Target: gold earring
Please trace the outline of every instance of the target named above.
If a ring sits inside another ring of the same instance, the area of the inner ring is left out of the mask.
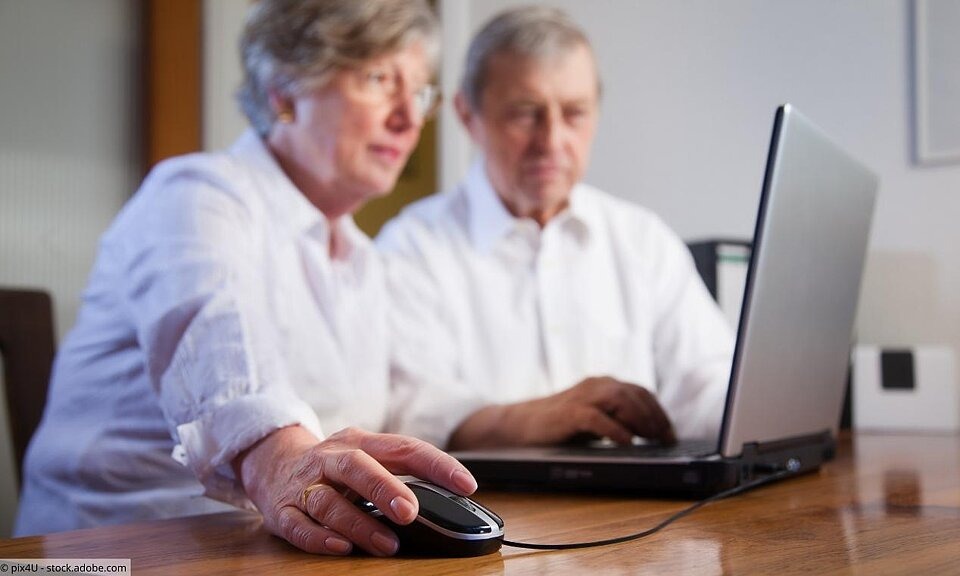
[[[276,116],[277,117],[277,121],[284,124],[288,124],[293,122],[294,118],[292,111],[285,109],[278,112]]]

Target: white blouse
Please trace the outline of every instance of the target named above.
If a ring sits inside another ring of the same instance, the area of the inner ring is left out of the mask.
[[[76,325],[61,347],[55,365],[46,413],[28,452],[17,530],[20,535],[155,518],[203,513],[226,508],[211,498],[239,506],[250,506],[229,465],[239,452],[279,427],[299,423],[321,437],[349,425],[379,431],[385,423],[388,386],[387,338],[382,268],[372,244],[347,216],[331,223],[290,182],[252,130],[225,152],[184,156],[158,165],[104,235]]]

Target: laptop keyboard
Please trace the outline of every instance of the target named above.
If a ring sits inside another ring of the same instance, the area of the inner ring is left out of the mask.
[[[698,440],[682,441],[677,444],[670,446],[655,444],[616,445],[598,442],[587,446],[568,446],[560,449],[559,453],[566,455],[601,456],[627,457],[656,458],[683,457],[687,458],[711,455],[717,453],[717,445],[714,441]]]

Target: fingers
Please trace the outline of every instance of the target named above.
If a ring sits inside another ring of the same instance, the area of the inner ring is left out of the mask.
[[[463,495],[471,494],[477,489],[477,484],[471,473],[457,460],[448,454],[426,442],[412,437],[389,434],[366,434],[363,438],[361,446],[363,450],[377,460],[392,473],[412,475],[439,485]]]
[[[595,406],[580,405],[574,407],[569,413],[569,422],[575,427],[575,434],[581,434],[586,433],[595,435],[599,437],[606,437],[620,444],[630,444],[634,435],[633,431]]]
[[[672,444],[676,442],[672,422],[655,395],[648,390],[639,386],[628,385],[633,387],[634,393],[638,395],[638,399],[643,405],[646,410],[646,421],[648,424],[645,434],[639,434],[646,437],[657,439],[666,444]]]
[[[353,545],[339,534],[328,528],[318,525],[302,511],[292,506],[285,506],[279,510],[277,516],[267,523],[271,532],[286,540],[296,547],[308,552],[316,554],[341,555],[349,554],[352,550]]]
[[[464,495],[472,493],[477,487],[475,479],[457,460],[426,442],[409,437],[389,434],[374,434],[355,429],[347,429],[336,434],[320,445],[320,449],[343,445],[342,449],[327,451],[322,460],[322,477],[329,483],[346,487],[374,503],[385,515],[398,524],[407,524],[415,519],[418,512],[419,504],[412,491],[393,474],[410,474],[437,484]]]
[[[330,451],[325,457],[323,465],[323,476],[326,482],[346,487],[372,502],[388,517],[399,524],[407,524],[415,519],[418,511],[418,502],[411,490],[372,455],[359,448]],[[324,519],[324,523],[328,523],[325,516],[313,516]]]
[[[604,377],[588,379],[582,382],[589,397],[589,402],[623,427],[630,431],[631,439],[634,434],[642,437],[660,440],[665,443],[675,443],[675,436],[670,419],[654,395],[648,390],[640,386],[618,381],[612,378]],[[630,439],[622,440],[623,436],[607,436],[620,443],[629,443]]]
[[[386,469],[370,454],[358,447],[369,433],[350,429],[334,435],[315,447],[317,464],[316,477],[321,478],[320,484],[310,484],[303,506],[308,521],[314,521],[374,555],[387,556],[395,554],[398,548],[398,539],[386,526],[357,507],[343,492],[354,493],[373,502],[383,514],[398,524],[407,524],[416,518],[418,510],[417,499],[406,485]],[[296,531],[293,537],[300,537]]]
[[[356,505],[333,487],[326,485],[320,485],[309,493],[306,499],[304,512],[289,506],[283,508],[281,514],[286,513],[288,517],[288,527],[287,534],[283,534],[291,543],[308,551],[314,551],[304,546],[320,546],[319,553],[348,554],[350,541],[355,543],[371,554],[379,556],[390,556],[396,553],[399,545],[396,536],[383,524],[359,509]],[[321,524],[314,523],[314,519]]]
[[[622,393],[618,399],[619,401],[612,413],[614,417],[629,427],[638,435],[642,437],[661,440],[665,442],[673,440],[672,426],[668,417],[654,395],[642,387],[630,384],[622,384]]]

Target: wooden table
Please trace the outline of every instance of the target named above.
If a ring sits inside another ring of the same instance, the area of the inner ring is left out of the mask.
[[[708,505],[647,539],[607,547],[568,551],[529,551],[507,548],[496,554],[468,559],[379,559],[363,556],[336,558],[310,556],[265,533],[256,514],[238,512],[103,528],[0,541],[0,558],[131,558],[134,576],[157,574],[254,574],[258,575],[331,574],[413,575],[418,574],[724,574],[845,573],[960,574],[960,436],[859,435],[842,440],[838,457],[818,473],[791,479]],[[609,538],[645,529],[690,502],[602,496],[481,492],[476,498],[504,517],[509,540],[560,542]]]

